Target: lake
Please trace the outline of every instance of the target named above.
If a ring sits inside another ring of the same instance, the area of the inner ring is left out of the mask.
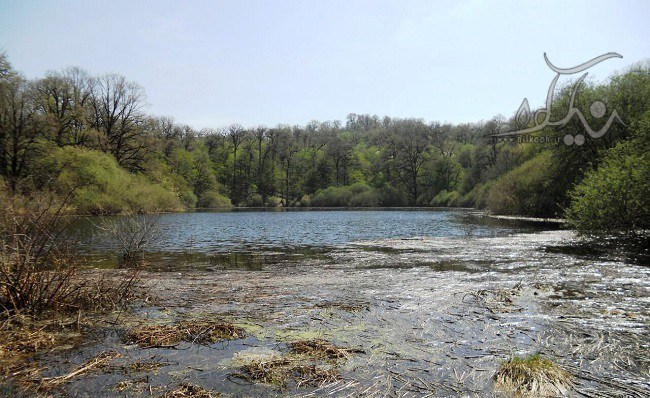
[[[146,216],[157,221],[159,235],[146,257],[140,286],[148,300],[129,312],[117,315],[121,323],[101,323],[90,342],[67,353],[44,358],[52,376],[65,374],[103,350],[119,351],[122,363],[153,360],[165,365],[153,373],[132,373],[105,370],[82,375],[64,387],[70,396],[147,396],[161,394],[169,384],[182,380],[232,396],[405,396],[496,396],[493,375],[501,362],[513,356],[539,352],[566,368],[575,376],[575,390],[589,396],[605,389],[625,391],[633,396],[649,396],[648,355],[650,344],[650,271],[619,252],[606,252],[556,225],[496,220],[474,210],[352,210],[348,211],[251,211],[203,212]],[[290,383],[283,387],[241,377],[243,364],[288,357],[292,342],[319,339],[354,349],[354,356],[335,362],[318,359],[316,365],[336,373],[336,380],[328,383]],[[246,337],[212,344],[183,343],[172,348],[142,348],[124,343],[127,331],[148,324],[170,325],[193,319],[219,320],[243,327]],[[115,248],[98,232],[97,225],[124,219],[119,217],[98,217],[75,223],[80,251],[106,274],[119,272]]]

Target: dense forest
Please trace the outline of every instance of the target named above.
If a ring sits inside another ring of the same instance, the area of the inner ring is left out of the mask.
[[[93,77],[79,67],[51,72],[39,79],[27,80],[12,67],[6,54],[1,54],[0,65],[0,195],[37,195],[45,191],[70,198],[70,210],[82,214],[176,211],[233,206],[250,207],[362,207],[441,206],[486,208],[495,213],[549,217],[568,217],[578,229],[638,229],[649,228],[650,166],[648,151],[650,124],[650,66],[646,63],[636,65],[602,82],[581,82],[573,107],[580,109],[593,129],[599,129],[607,118],[593,118],[588,109],[595,99],[616,110],[624,123],[614,123],[605,136],[595,139],[587,136],[584,145],[564,145],[564,136],[584,134],[584,127],[576,117],[563,127],[549,127],[525,137],[496,138],[494,134],[518,129],[515,118],[499,116],[476,123],[455,124],[350,113],[344,121],[313,121],[303,126],[291,125],[243,127],[236,124],[221,128],[197,130],[174,121],[173,117],[146,114],[146,93],[141,86],[116,73]],[[569,82],[557,91],[552,111],[553,119],[562,119],[570,106],[572,86]]]

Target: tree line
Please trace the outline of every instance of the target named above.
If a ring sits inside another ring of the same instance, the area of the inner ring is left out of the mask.
[[[0,58],[0,189],[10,194],[29,194],[43,191],[72,192],[72,205],[77,212],[100,214],[126,212],[172,211],[229,206],[275,207],[320,206],[454,206],[487,208],[497,213],[555,217],[567,214],[578,217],[581,199],[590,195],[585,184],[593,182],[601,164],[612,169],[612,153],[623,156],[617,146],[627,145],[629,150],[647,147],[650,94],[650,67],[641,63],[600,83],[582,83],[573,105],[582,110],[593,127],[604,122],[589,114],[589,105],[596,99],[604,102],[609,110],[616,109],[625,123],[615,124],[604,138],[587,138],[584,145],[564,145],[563,136],[585,134],[579,119],[560,127],[549,127],[524,138],[496,138],[494,134],[518,129],[516,118],[498,115],[489,120],[475,123],[451,124],[412,118],[396,118],[350,113],[344,121],[313,121],[303,125],[286,125],[245,127],[235,124],[222,128],[195,129],[168,116],[153,116],[146,113],[146,93],[140,85],[118,74],[92,76],[78,67],[51,72],[43,78],[28,80],[15,70],[4,53]],[[559,120],[571,104],[571,83],[559,89],[551,112]],[[647,173],[647,155],[639,151],[635,165]],[[647,204],[641,200],[635,212],[647,214]],[[641,184],[641,195],[648,185]]]

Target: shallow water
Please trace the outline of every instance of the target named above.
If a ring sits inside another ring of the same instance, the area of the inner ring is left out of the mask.
[[[580,244],[572,232],[526,223],[498,222],[469,211],[356,211],[352,212],[304,212],[198,213],[165,215],[160,218],[163,241],[151,249],[151,265],[142,277],[153,302],[122,318],[126,326],[105,325],[82,346],[63,355],[44,357],[52,375],[63,374],[102,350],[112,348],[124,354],[123,362],[152,358],[169,364],[150,374],[134,374],[112,371],[93,372],[78,378],[64,388],[68,396],[156,396],[183,380],[233,396],[497,396],[492,377],[502,360],[538,351],[565,367],[576,376],[576,397],[604,391],[612,396],[650,396],[650,270],[617,255],[566,249]],[[343,380],[323,386],[280,389],[274,386],[253,383],[234,377],[241,357],[284,351],[286,341],[321,337],[337,344],[364,350],[340,366]],[[120,337],[126,329],[143,322],[170,323],[181,319],[205,318],[236,322],[246,329],[249,337],[208,346],[185,344],[173,349],[143,349],[122,344]],[[110,259],[111,251],[95,238],[86,240],[86,252],[94,258]],[[131,388],[118,392],[119,382],[133,381]]]

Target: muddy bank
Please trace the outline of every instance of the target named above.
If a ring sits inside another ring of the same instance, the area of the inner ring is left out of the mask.
[[[650,270],[615,258],[605,259],[558,250],[576,239],[566,230],[496,237],[453,237],[368,240],[339,245],[313,256],[290,258],[275,257],[252,268],[210,263],[198,269],[185,267],[163,271],[146,271],[142,277],[152,299],[132,313],[120,315],[120,321],[113,325],[103,323],[76,348],[40,357],[46,368],[41,377],[56,377],[67,374],[104,351],[119,354],[110,365],[67,380],[52,393],[70,396],[160,396],[186,383],[227,396],[482,396],[500,394],[493,380],[500,363],[513,356],[538,352],[561,366],[576,378],[571,394],[578,396],[650,396],[650,328]],[[144,325],[173,325],[198,319],[230,324],[241,330],[240,337],[205,342],[183,338],[172,346],[141,347],[124,336]],[[298,378],[280,384],[253,377],[240,377],[247,363],[279,359],[292,370],[314,376],[318,382],[300,383]],[[297,341],[321,341],[355,350],[354,354],[332,363],[323,358],[291,364],[291,346]],[[134,363],[158,363],[149,367],[127,368]]]

